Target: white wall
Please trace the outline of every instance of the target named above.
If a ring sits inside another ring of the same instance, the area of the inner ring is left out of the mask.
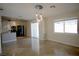
[[[40,40],[45,40],[45,23],[44,18],[43,20],[39,22],[39,34]]]
[[[1,52],[1,31],[2,33],[1,28],[2,30],[1,26],[2,28],[1,23],[1,16],[0,19],[0,54]]]
[[[2,21],[2,32],[5,32],[11,30],[10,26],[9,21]]]
[[[72,13],[64,14],[56,16],[50,17],[49,17],[45,24],[46,25],[46,29],[45,27],[46,31],[47,39],[49,40],[58,42],[70,45],[74,46],[79,47],[79,34],[70,34],[64,33],[66,34],[60,33],[54,33],[54,24],[53,24],[55,20],[60,19],[68,18],[75,17],[79,17],[79,12],[74,12]]]
[[[27,37],[31,37],[31,22],[29,21],[27,21],[27,26],[26,24],[27,28]]]

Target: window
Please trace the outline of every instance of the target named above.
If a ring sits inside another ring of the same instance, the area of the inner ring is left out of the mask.
[[[68,20],[70,21],[65,21],[65,32],[68,33],[77,33],[77,20]]]
[[[77,19],[73,19],[75,20],[69,20],[56,22],[54,24],[54,32],[61,33],[77,33]]]
[[[55,32],[59,32],[63,33],[64,32],[63,27],[64,29],[64,25],[63,21],[54,23],[55,24],[54,28],[55,26],[54,30]]]

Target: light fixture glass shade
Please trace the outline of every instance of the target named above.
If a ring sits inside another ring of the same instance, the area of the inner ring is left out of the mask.
[[[43,16],[40,14],[36,14],[36,21],[39,22],[43,20]]]

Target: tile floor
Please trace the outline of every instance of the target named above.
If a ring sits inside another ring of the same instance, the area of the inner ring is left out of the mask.
[[[39,39],[33,38],[20,38],[22,39],[17,39],[17,41],[16,42],[12,42],[3,44],[2,48],[3,46],[2,52],[3,50],[2,55],[5,56],[79,56],[79,48],[70,46],[63,44],[51,41],[46,40],[44,41],[39,41]]]

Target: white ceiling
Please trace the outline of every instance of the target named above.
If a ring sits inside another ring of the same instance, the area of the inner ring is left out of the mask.
[[[57,15],[59,15],[63,13],[67,13],[77,11],[79,10],[79,4],[74,3],[76,4],[66,3],[61,4],[60,2],[60,4],[52,3],[42,3],[44,4],[40,3],[39,4],[37,3],[38,4],[34,3],[25,3],[27,4],[23,3],[3,3],[1,4],[0,2],[0,8],[1,8],[5,9],[3,10],[3,14],[2,15],[16,18],[20,18],[28,20],[29,19],[35,19],[35,15],[37,11],[35,8],[35,5],[42,5],[44,8],[41,10],[40,11],[43,15],[43,16],[47,17]],[[51,5],[55,5],[57,7],[55,8],[50,8]]]

